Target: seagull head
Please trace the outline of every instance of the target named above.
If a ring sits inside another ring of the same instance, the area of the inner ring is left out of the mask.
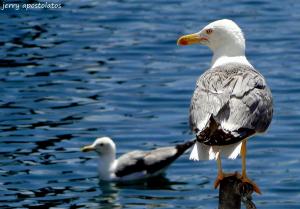
[[[82,147],[81,150],[83,152],[94,151],[100,156],[109,156],[113,155],[114,157],[116,150],[116,146],[112,139],[108,137],[100,137],[102,138],[97,138],[93,143],[93,144]]]
[[[241,29],[236,23],[231,20],[227,19],[221,19],[223,20],[218,20],[211,23],[206,26],[198,32],[180,37],[177,42],[177,44],[183,46],[193,44],[200,44],[208,46],[212,50],[214,54],[221,54],[218,56],[243,56],[245,53],[245,39]]]

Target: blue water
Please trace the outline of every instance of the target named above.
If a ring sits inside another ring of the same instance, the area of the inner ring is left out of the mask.
[[[80,153],[80,147],[90,143],[98,136],[111,136],[118,145],[117,155],[135,149],[150,149],[170,145],[193,138],[188,126],[188,112],[190,100],[197,77],[209,67],[211,52],[203,46],[178,47],[175,42],[180,35],[196,32],[213,20],[224,18],[233,19],[241,26],[247,39],[247,55],[250,61],[266,78],[273,92],[275,109],[273,121],[267,134],[253,138],[248,142],[248,174],[260,187],[264,194],[252,197],[258,208],[264,209],[300,208],[300,156],[299,152],[300,116],[300,60],[300,1],[251,0],[235,1],[209,0],[119,1],[87,1],[56,1],[63,4],[62,9],[45,10],[41,9],[23,10],[8,9],[0,12],[0,86],[0,208],[193,208],[217,208],[218,192],[212,188],[217,171],[215,162],[193,162],[188,160],[188,153],[184,155],[169,168],[165,179],[137,185],[99,184],[96,168],[96,156],[92,153]],[[239,159],[234,161],[223,160],[225,171],[240,170],[241,163]]]

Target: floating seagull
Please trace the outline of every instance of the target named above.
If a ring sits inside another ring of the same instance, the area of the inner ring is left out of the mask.
[[[128,181],[144,179],[160,175],[164,172],[166,168],[188,149],[195,143],[195,140],[186,142],[175,146],[165,147],[156,149],[149,151],[142,151],[138,150],[134,151],[124,154],[117,159],[116,158],[116,146],[112,139],[108,137],[103,137],[101,138],[97,138],[92,145],[85,146],[80,150],[84,152],[90,151],[94,151],[98,154],[99,158],[98,164],[99,178],[105,181]]]
[[[271,92],[264,78],[249,62],[245,56],[245,40],[242,32],[238,25],[232,21],[227,19],[223,19],[211,23],[198,32],[193,34],[183,36],[178,39],[178,45],[201,44],[208,46],[213,52],[213,55],[210,69],[203,73],[198,80],[191,102],[190,109],[190,127],[196,134],[197,140],[189,158],[195,160],[217,160],[218,164],[218,175],[215,185],[216,188],[224,177],[221,164],[221,156],[234,159],[241,153],[242,159],[242,174],[241,179],[244,183],[248,183],[252,184],[255,192],[260,193],[259,188],[247,178],[246,171],[246,143],[248,138],[256,134],[265,132],[270,124],[272,119],[273,112],[272,97]]]

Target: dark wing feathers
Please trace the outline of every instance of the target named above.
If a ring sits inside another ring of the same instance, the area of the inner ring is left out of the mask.
[[[191,102],[190,111],[190,128],[198,134],[198,141],[211,145],[221,145],[234,143],[257,132],[264,132],[268,127],[271,121],[273,112],[272,105],[272,98],[271,93],[262,75],[253,68],[249,66],[236,63],[230,63],[208,70],[198,79],[196,88]],[[215,123],[216,127],[210,126]],[[220,137],[221,132],[225,135]],[[206,137],[205,141],[202,137]]]
[[[132,173],[140,171],[145,169],[145,164],[143,160],[146,154],[146,152],[142,151],[133,151],[120,156],[120,158],[118,160],[118,164],[115,172],[116,176],[120,177],[128,175]]]
[[[195,143],[195,139],[194,141],[190,141],[182,144],[179,144],[174,147],[169,147],[159,148],[154,150],[148,151],[133,151],[123,155],[118,159],[118,164],[115,173],[117,177],[122,177],[133,173],[140,172],[145,172],[148,174],[152,174],[170,165],[174,161]]]

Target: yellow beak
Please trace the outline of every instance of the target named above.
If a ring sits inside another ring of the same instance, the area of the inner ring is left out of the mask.
[[[92,145],[88,145],[81,148],[82,153],[83,152],[85,152],[94,151],[95,149]]]
[[[180,37],[177,41],[177,45],[179,45],[183,46],[192,44],[201,43],[203,41],[207,41],[207,38],[203,37],[196,33],[192,34],[186,35]]]

